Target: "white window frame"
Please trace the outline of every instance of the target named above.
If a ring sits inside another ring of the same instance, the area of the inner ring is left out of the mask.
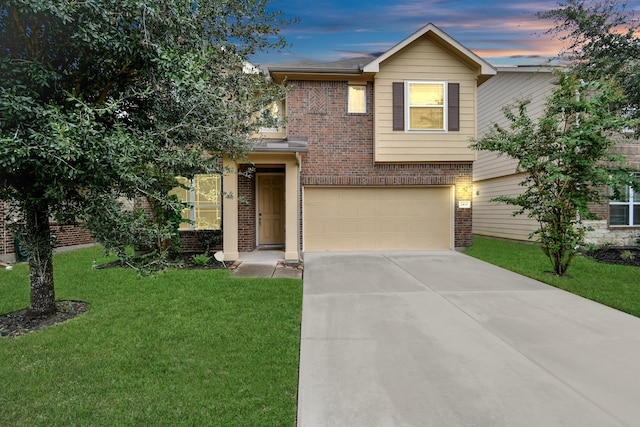
[[[626,191],[628,201],[610,200],[609,205],[609,222],[610,226],[615,227],[640,227],[640,218],[635,218],[634,213],[634,207],[640,206],[640,192],[636,193],[631,186],[627,186]],[[627,208],[628,216],[628,222],[625,224],[612,224],[611,219],[611,206],[624,206]]]
[[[404,85],[405,91],[404,98],[405,96],[405,128],[406,132],[417,133],[444,133],[448,132],[448,82],[444,81],[426,80],[407,80]],[[443,111],[443,127],[440,129],[415,129],[411,128],[411,107],[420,108],[441,108]],[[435,85],[433,84],[441,85],[443,89],[443,102],[442,106],[438,105],[423,105],[419,104],[413,105],[410,104],[410,89],[412,84],[424,84]]]
[[[367,86],[363,84],[349,84],[348,87],[347,111],[350,114],[367,114]],[[352,111],[351,106],[352,88],[363,89],[363,103],[364,111]]]

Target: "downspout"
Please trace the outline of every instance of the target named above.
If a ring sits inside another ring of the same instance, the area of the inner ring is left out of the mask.
[[[301,234],[301,195],[302,195],[300,182],[301,174],[301,169],[300,152],[295,153],[296,158],[297,172],[297,196],[296,200],[297,210],[297,217],[296,228],[297,232],[296,237],[296,242],[299,262],[303,260],[301,254],[302,250],[300,232]]]

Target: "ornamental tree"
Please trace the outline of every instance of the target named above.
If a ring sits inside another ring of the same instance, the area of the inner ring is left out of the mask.
[[[138,210],[126,208],[124,201],[146,197],[152,205],[173,211],[182,208],[166,194],[176,183],[174,176],[219,172],[218,159],[221,155],[242,156],[250,147],[250,137],[260,125],[257,112],[282,92],[263,76],[247,69],[247,57],[258,50],[282,48],[285,42],[278,34],[283,22],[280,12],[269,12],[265,0],[231,1],[126,0],[94,1],[54,0],[0,0],[0,191],[0,199],[14,208],[19,219],[18,228],[30,250],[31,314],[46,315],[56,311],[52,257],[53,240],[49,226],[50,217],[67,224],[83,220],[107,247],[125,257],[125,244],[152,245],[171,236],[172,229],[165,224],[152,222]]]
[[[536,122],[528,117],[526,100],[519,102],[517,106],[504,109],[504,113],[511,125],[507,128],[497,126],[487,135],[473,143],[472,147],[478,150],[486,150],[518,160],[517,172],[525,172],[526,178],[519,184],[525,188],[519,196],[499,196],[492,200],[520,207],[513,215],[525,214],[539,223],[539,229],[531,234],[530,238],[536,237],[552,264],[555,274],[564,276],[579,246],[583,245],[585,228],[582,220],[595,218],[588,205],[601,202],[605,199],[602,189],[605,185],[617,190],[624,183],[640,189],[640,181],[632,176],[629,169],[623,166],[624,158],[610,154],[610,150],[625,128],[632,127],[636,122],[614,109],[615,105],[624,105],[624,100],[619,91],[607,83],[598,81],[586,82],[570,74],[560,74],[558,87],[553,93],[542,116]]]

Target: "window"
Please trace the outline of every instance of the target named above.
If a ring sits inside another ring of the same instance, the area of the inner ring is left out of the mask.
[[[630,186],[626,185],[620,189],[621,196],[619,200],[611,200],[609,205],[610,225],[617,226],[640,226],[640,193],[636,193]]]
[[[425,81],[409,81],[405,82],[392,82],[392,130],[397,131],[413,131],[428,132],[432,131],[445,132],[455,132],[460,131],[460,83]]]
[[[274,101],[264,108],[262,110],[261,114],[263,122],[263,126],[259,129],[263,132],[279,132],[282,121],[282,102],[278,101]]]
[[[445,104],[446,94],[446,86],[444,82],[417,82],[407,82],[406,87],[407,125],[407,130],[430,131],[441,131],[446,130]]]
[[[180,201],[189,205],[182,211],[182,219],[187,220],[180,225],[181,230],[221,230],[221,180],[220,175],[210,174],[197,175],[191,180],[181,177],[177,177],[177,180],[187,188],[177,187],[172,190],[169,194],[174,194],[178,197]]]
[[[349,85],[348,90],[348,113],[366,113],[366,86]]]

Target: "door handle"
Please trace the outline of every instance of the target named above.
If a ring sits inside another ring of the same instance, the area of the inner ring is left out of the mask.
[[[261,225],[262,219],[262,213],[259,213],[259,225]]]

